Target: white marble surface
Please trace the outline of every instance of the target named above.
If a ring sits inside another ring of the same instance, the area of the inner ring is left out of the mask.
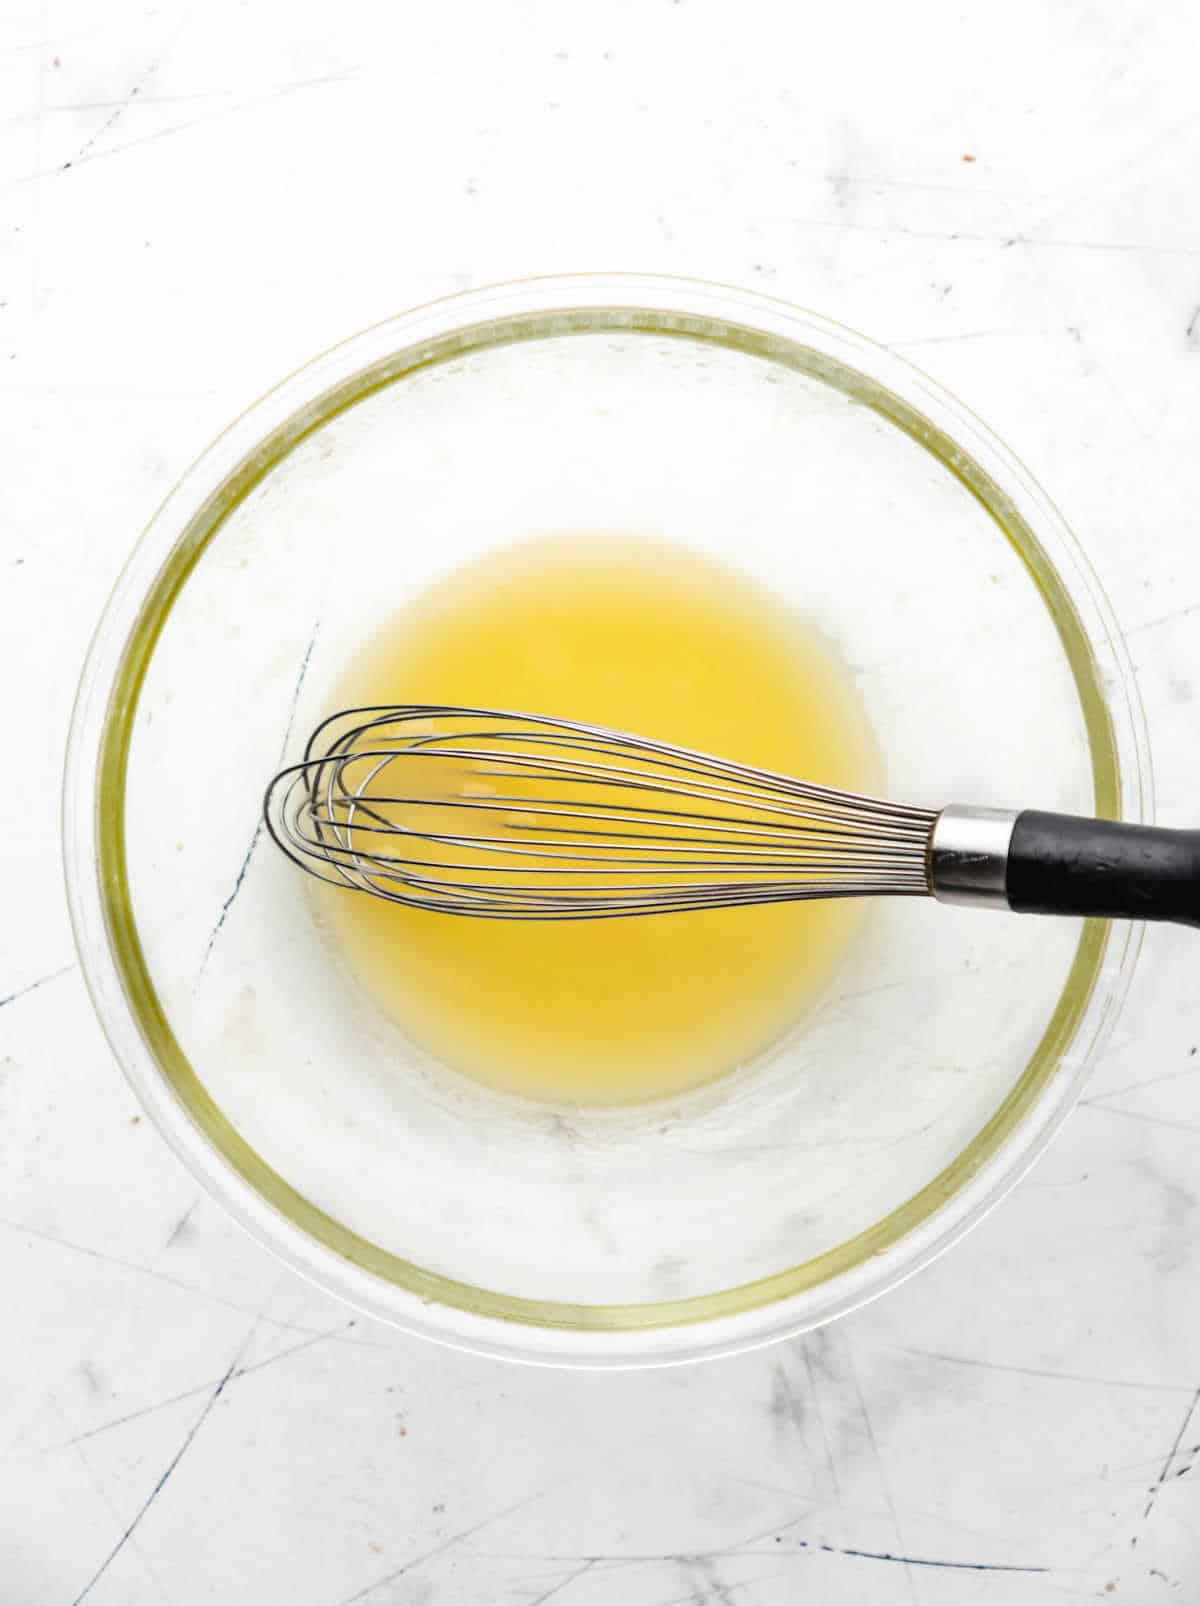
[[[1200,763],[1200,127],[1193,79],[1200,26],[1188,2],[804,7],[712,0],[458,0],[404,5],[8,0],[0,8],[0,565],[7,754],[0,957],[0,1595],[3,1606],[457,1606],[912,1603],[916,1606],[1048,1606],[1061,1600],[1200,1601],[1200,939],[1179,929],[1151,932],[1118,1035],[1066,1131],[1015,1194],[966,1243],[885,1301],[803,1342],[698,1370],[597,1376],[515,1370],[424,1346],[369,1324],[285,1273],[210,1207],[137,1110],[94,1022],[74,960],[58,869],[57,792],[67,716],[89,630],[130,543],[176,475],[219,428],[277,377],[337,338],[430,295],[530,272],[625,266],[746,282],[820,309],[907,352],[989,420],[1046,483],[1094,558],[1131,642],[1151,726],[1162,820],[1197,824]]]

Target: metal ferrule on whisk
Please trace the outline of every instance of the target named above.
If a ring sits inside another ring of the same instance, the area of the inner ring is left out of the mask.
[[[947,904],[1010,908],[1007,890],[1009,854],[1017,811],[982,807],[951,805],[940,812],[930,834],[927,861],[930,889],[936,899]]]

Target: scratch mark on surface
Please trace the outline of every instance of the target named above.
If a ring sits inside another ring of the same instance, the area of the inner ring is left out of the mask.
[[[171,38],[130,89],[125,97],[119,101],[107,119],[101,124],[72,157],[62,164],[62,170],[70,169],[87,156],[92,149],[120,120],[146,84],[160,68],[178,39],[179,35],[190,18],[185,16]]]
[[[831,1443],[826,1425],[821,1401],[813,1371],[812,1360],[807,1340],[803,1338],[798,1342],[806,1371],[811,1396],[821,1433],[831,1491],[840,1518],[844,1525],[844,1517],[841,1486],[838,1477]]]
[[[905,1346],[902,1352],[923,1358],[954,1365],[1057,1381],[1109,1388],[1124,1388],[1167,1393],[1191,1393],[1191,1384],[1174,1384],[1052,1370],[1004,1363]]]
[[[912,190],[937,194],[947,194],[957,199],[967,198],[972,200],[978,196],[997,196],[1012,199],[1013,192],[976,183],[975,175],[970,175],[969,185],[962,182],[953,184],[927,182],[882,175],[871,175],[847,180],[850,184],[883,192]]]
[[[97,1477],[95,1469],[81,1451],[76,1451],[77,1463],[98,1498],[110,1515],[113,1529],[120,1530],[125,1521],[125,1516],[115,1503],[107,1486]],[[140,1563],[157,1586],[162,1597],[168,1606],[173,1606],[173,1598],[148,1555],[136,1543],[134,1549]]]
[[[261,818],[257,822],[249,844],[230,893],[221,906],[218,917],[209,937],[199,971],[199,975],[203,975],[217,940],[232,906],[240,892],[252,859],[259,843],[264,828]]]
[[[867,1438],[883,1490],[895,1541],[903,1547],[904,1539],[884,1459],[877,1440],[867,1402],[855,1362],[851,1340],[849,1351],[850,1370]],[[910,1572],[906,1570],[906,1583],[913,1606],[917,1604],[917,1592],[915,1582]]]
[[[103,135],[116,125],[129,105],[138,95],[143,80],[131,88],[128,99],[118,103],[116,108],[110,115],[73,155],[62,164],[62,171],[69,170],[86,155]]]
[[[984,233],[974,231],[919,229],[890,224],[871,224],[839,218],[791,218],[793,226],[810,229],[840,230],[886,236],[971,244],[978,243],[1007,247],[1020,246],[1037,249],[1079,250],[1086,252],[1137,253],[1190,258],[1200,256],[1200,248],[1188,246],[1160,245],[1148,242],[1090,240],[1031,236],[1024,233]]]
[[[1121,1486],[1132,1487],[1134,1483],[1143,1487],[1147,1486],[1144,1475],[1159,1467],[1162,1459],[1161,1453],[1157,1453],[1151,1457],[1117,1464],[1105,1463],[1101,1473],[1101,1480],[1118,1482]],[[1177,1452],[1177,1456],[1192,1456],[1200,1453],[1200,1443],[1194,1443]],[[1062,1487],[1079,1487],[1096,1479],[1084,1477]],[[1138,1478],[1131,1480],[1124,1477],[1125,1473],[1136,1473]]]
[[[32,316],[37,317],[40,295],[41,198],[36,191],[31,199],[30,218],[29,309]],[[46,53],[40,49],[37,66],[37,94],[35,114],[34,157],[35,168],[41,166],[43,158],[46,100],[45,88],[46,72]],[[39,11],[39,28],[44,36],[49,31],[49,0],[41,0]]]
[[[1035,338],[1037,332],[1023,329],[986,329],[953,334],[939,335],[890,341],[886,343],[889,349],[902,349],[933,344],[962,342],[988,338]]]
[[[1171,1447],[1163,1463],[1157,1479],[1150,1490],[1142,1515],[1143,1524],[1149,1519],[1162,1488],[1170,1473],[1187,1430],[1200,1402],[1200,1386],[1193,1394],[1190,1402]],[[1131,1540],[1131,1548],[1136,1548],[1139,1536],[1135,1535]]]
[[[572,1570],[562,1579],[548,1590],[531,1602],[529,1606],[543,1606],[554,1597],[560,1594],[578,1579],[591,1570],[596,1564],[595,1558],[589,1558],[580,1565]]]
[[[544,1498],[546,1491],[542,1490],[520,1500],[451,1535],[355,1593],[338,1601],[337,1606],[353,1606],[415,1568],[457,1546],[473,1535],[514,1513]],[[571,1557],[571,1561],[586,1560],[592,1562],[593,1558]]]
[[[1152,1125],[1164,1127],[1181,1132],[1200,1133],[1200,1124],[1179,1121],[1119,1108],[1102,1102],[1089,1102],[1086,1107],[1095,1112]]]
[[[151,1279],[210,1303],[253,1317],[278,1330],[304,1333],[310,1337],[326,1337],[325,1333],[298,1324],[273,1318],[238,1302],[230,1300],[183,1280],[155,1270],[143,1264],[100,1251],[17,1221],[0,1218],[0,1227],[53,1246]],[[351,1340],[343,1338],[338,1341],[359,1347],[392,1348],[387,1342],[358,1338]]]
[[[291,81],[275,87],[267,98],[278,99],[304,90],[352,81],[359,76],[356,68],[316,76],[309,78]]]
[[[751,1588],[758,1584],[786,1576],[785,1572],[775,1571],[731,1584],[721,1585],[721,1595],[712,1597],[706,1592],[699,1594],[689,1591],[688,1595],[675,1595],[664,1601],[657,1602],[655,1606],[709,1606],[712,1601],[717,1601],[719,1606],[734,1606],[732,1597],[734,1593]]]
[[[100,1424],[58,1444],[48,1446],[50,1450],[68,1448],[207,1392],[216,1385],[210,1380]],[[247,1366],[237,1366],[225,1379],[226,1386],[278,1364],[320,1343],[334,1339],[352,1329],[356,1324],[355,1319],[328,1331],[314,1335]]]
[[[480,1551],[472,1553],[481,1559],[568,1564],[585,1560],[598,1568],[612,1569],[672,1563],[679,1565],[694,1564],[698,1561],[740,1560],[756,1556],[803,1560],[816,1553],[909,1566],[959,1571],[1046,1575],[1055,1571],[1051,1566],[1043,1565],[948,1560],[887,1551],[837,1545],[800,1538],[791,1541],[788,1548],[757,1547],[753,1541],[716,1550],[687,1553],[641,1553],[629,1555],[527,1554]],[[794,1527],[797,1523],[786,1523],[771,1531],[778,1537]],[[337,1604],[348,1606],[362,1598],[361,1594]],[[724,1585],[729,1590],[744,1586]],[[695,1599],[694,1594],[683,1599]]]
[[[257,1319],[243,1340],[238,1351],[226,1372],[211,1392],[203,1408],[142,1505],[115,1545],[74,1601],[72,1606],[80,1606],[104,1575],[136,1531],[178,1467],[220,1398],[252,1341],[259,1325]]]
[[[46,108],[49,113],[65,113],[74,114],[87,111],[110,111],[114,109],[128,109],[131,100],[127,99],[72,100],[53,104]],[[209,103],[220,98],[220,91],[200,91],[180,94],[151,95],[139,94],[138,105],[151,106],[201,102]]]
[[[1101,362],[1092,342],[1085,342],[1080,327],[1070,321],[1071,311],[1066,302],[1058,279],[1047,271],[1037,251],[1033,249],[1036,242],[1029,234],[1014,226],[1014,237],[1006,243],[1010,245],[1021,245],[1025,250],[1026,257],[1040,287],[1044,303],[1054,308],[1078,348],[1083,371],[1097,374],[1112,398],[1113,404],[1128,420],[1133,431],[1144,440],[1149,441],[1150,435],[1130,405],[1126,392],[1117,384],[1108,367]],[[1006,210],[1013,216],[1014,207],[1006,205]]]
[[[1081,202],[1094,199],[1109,182],[1109,169],[1102,163],[1090,181],[1078,186],[1073,184],[1053,198],[1056,203],[1051,211],[1042,215],[1033,226],[1038,229],[1047,229],[1078,208]],[[1194,126],[1194,118],[1185,117],[1162,124],[1150,135],[1124,154],[1121,165],[1124,176],[1143,170],[1148,159],[1169,142],[1173,142],[1179,134],[1190,132]],[[1009,189],[991,192],[1010,202],[1028,203],[1031,198],[1029,192],[1019,195]],[[1123,66],[1107,78],[1108,85],[1115,85],[1126,71]],[[1038,199],[1051,199],[1050,195],[1041,195]]]
[[[188,1231],[191,1218],[201,1202],[201,1197],[197,1196],[174,1225],[163,1248],[170,1248],[178,1242]]]
[[[358,76],[355,71],[287,83],[238,104],[130,139],[120,144],[90,150],[72,157],[66,165],[72,169],[115,157],[157,141],[249,111],[253,111],[296,92],[325,85],[349,81]],[[64,171],[61,165],[44,170],[36,157],[34,170],[3,187],[9,189],[39,181]],[[142,104],[152,103],[143,99]]]
[[[128,152],[221,119],[221,113],[214,113],[208,116],[198,117],[130,139],[121,144],[74,157],[62,167],[53,171],[60,171],[82,167],[97,161],[118,157]],[[49,170],[36,169],[21,182],[32,183],[49,176]]]
[[[53,38],[46,37],[36,40],[29,40],[19,43],[5,46],[2,53],[6,55],[16,55],[46,49],[62,41],[58,35]],[[43,5],[40,16],[44,19],[47,8]]]
[[[230,893],[222,905],[208,941],[197,976],[197,981],[203,976],[216,942],[243,884],[264,830],[264,823],[260,812],[248,847]],[[299,700],[321,625],[319,617],[315,624],[303,657],[292,695],[288,717],[277,766],[282,764],[290,742]]]
[[[1131,1163],[1131,1169],[1158,1190],[1162,1204],[1162,1212],[1159,1239],[1150,1254],[1165,1275],[1178,1271],[1187,1264],[1194,1236],[1191,1230],[1191,1220],[1200,1205],[1200,1199],[1189,1189],[1170,1176],[1148,1158],[1136,1158]]]
[[[1194,1065],[1182,1070],[1150,1078],[1105,1091],[1079,1101],[1081,1106],[1088,1106],[1100,1104],[1129,1093],[1183,1078],[1200,1075],[1200,1066]]]
[[[1139,624],[1128,627],[1123,632],[1126,637],[1137,635],[1174,622],[1200,611],[1200,602],[1195,602]]]
[[[48,973],[5,996],[0,999],[0,1009],[16,1001],[68,973],[79,968],[77,962],[71,962],[52,972]]]
[[[789,1427],[798,1434],[803,1434],[806,1415],[803,1399],[799,1391],[794,1387],[782,1362],[777,1360],[771,1367],[771,1396],[766,1410],[778,1441]]]
[[[732,1591],[719,1576],[714,1558],[701,1556],[682,1558],[682,1566],[697,1578],[701,1591],[692,1598],[706,1606],[710,1601],[717,1606],[734,1606]]]
[[[1200,331],[1200,303],[1198,303],[1191,316],[1185,332],[1185,339],[1190,343],[1195,343],[1198,337],[1198,331]]]
[[[1051,1571],[1050,1567],[1012,1564],[952,1561],[896,1554],[889,1552],[817,1544],[813,1549],[854,1558],[881,1561],[905,1565],[954,1570],[1022,1574],[1045,1574]]]
[[[742,1579],[741,1584],[726,1584],[721,1599],[732,1606],[734,1593],[752,1589],[757,1584],[768,1584],[774,1579],[780,1579],[787,1576],[786,1572],[760,1572],[751,1579]],[[659,1601],[656,1606],[707,1606],[710,1595],[673,1595],[668,1601]]]

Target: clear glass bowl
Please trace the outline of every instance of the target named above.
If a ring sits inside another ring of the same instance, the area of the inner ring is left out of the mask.
[[[262,785],[315,722],[353,644],[410,593],[460,561],[525,534],[579,530],[663,535],[732,560],[802,608],[852,665],[898,799],[1074,809],[1140,820],[1151,814],[1144,726],[1124,648],[1094,574],[1048,499],[971,413],[900,358],[829,321],[755,294],[700,283],[634,276],[585,276],[504,285],[418,309],[366,331],[297,372],[242,416],[181,480],[137,546],[101,622],[82,680],[68,754],[65,805],[66,872],[78,944],[96,1007],[134,1090],[187,1165],[249,1231],[324,1288],[411,1332],[510,1359],[598,1366],[664,1363],[729,1352],[825,1322],[897,1283],[953,1242],[1011,1186],[1064,1117],[1129,982],[1141,928],[1023,919],[899,899],[872,908],[863,940],[804,1030],[761,1063],[679,1100],[615,1110],[556,1109],[508,1100],[425,1061],[361,999],[326,951],[301,878],[257,828]]]

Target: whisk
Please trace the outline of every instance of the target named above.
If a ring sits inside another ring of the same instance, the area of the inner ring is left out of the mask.
[[[1200,834],[1042,812],[953,805],[936,810],[886,801],[574,720],[468,707],[414,704],[347,709],[324,720],[311,735],[302,761],[278,772],[266,790],[263,821],[276,843],[299,867],[325,881],[415,908],[462,916],[530,920],[614,918],[801,900],[869,896],[931,896],[945,903],[986,905],[1021,912],[1166,920],[1200,926]]]

